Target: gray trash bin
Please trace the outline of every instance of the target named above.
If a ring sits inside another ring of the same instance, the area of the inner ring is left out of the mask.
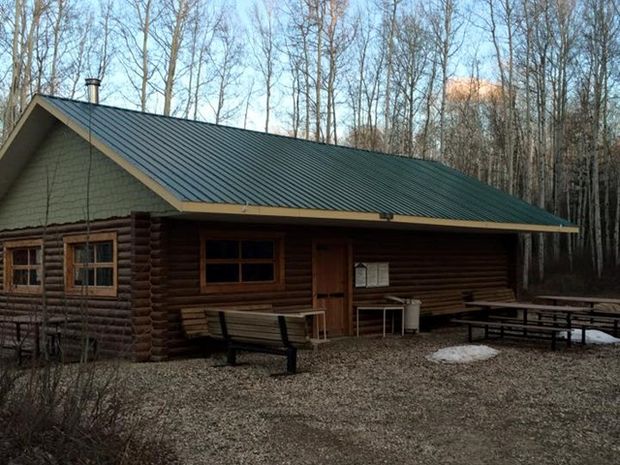
[[[421,301],[414,299],[407,299],[405,303],[405,332],[411,333],[415,333],[419,332],[420,310]]]
[[[406,333],[415,333],[419,332],[420,310],[421,301],[414,299],[402,298],[395,296],[386,296],[387,300],[388,299],[405,305],[405,314],[404,329]]]

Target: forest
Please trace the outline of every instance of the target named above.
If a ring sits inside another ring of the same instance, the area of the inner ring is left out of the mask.
[[[582,229],[579,235],[521,235],[523,286],[542,281],[553,270],[586,270],[596,277],[617,273],[620,263],[620,0],[236,0],[0,0],[0,129],[4,140],[35,93],[84,99],[84,78],[97,77],[103,80],[102,102],[161,114],[257,129],[306,139],[440,161],[572,221]]]

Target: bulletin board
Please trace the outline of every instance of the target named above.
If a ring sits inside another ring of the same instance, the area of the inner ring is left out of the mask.
[[[364,288],[387,287],[389,286],[389,262],[359,262],[355,264],[354,274],[355,280],[355,288]]]

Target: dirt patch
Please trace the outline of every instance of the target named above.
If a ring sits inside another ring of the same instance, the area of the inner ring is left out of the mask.
[[[241,354],[243,366],[218,368],[221,357],[132,365],[130,375],[136,388],[148,393],[152,409],[165,402],[176,415],[175,443],[186,464],[532,464],[616,464],[620,455],[620,347],[577,348],[552,352],[544,345],[489,343],[501,353],[493,359],[469,365],[444,365],[425,360],[428,354],[443,347],[464,343],[463,329],[448,329],[414,337],[348,339],[334,342],[316,352],[301,352],[299,363],[302,373],[289,377],[269,376],[284,369],[284,358],[256,354]]]

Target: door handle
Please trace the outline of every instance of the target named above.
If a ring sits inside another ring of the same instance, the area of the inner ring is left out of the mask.
[[[320,299],[321,298],[328,298],[329,296],[329,294],[325,293],[317,293],[316,297]]]

